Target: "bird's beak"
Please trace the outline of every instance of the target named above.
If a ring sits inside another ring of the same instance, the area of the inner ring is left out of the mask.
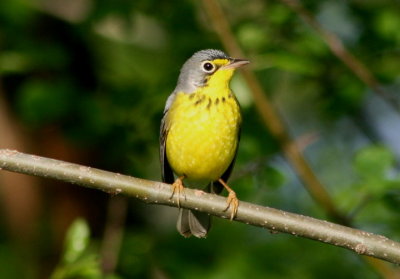
[[[232,58],[228,64],[222,67],[222,68],[227,69],[236,69],[240,67],[250,63],[250,61],[243,59],[234,59]]]

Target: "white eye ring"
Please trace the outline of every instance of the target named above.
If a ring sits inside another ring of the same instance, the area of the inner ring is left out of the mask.
[[[208,61],[204,61],[202,64],[202,70],[207,73],[211,73],[215,71],[216,67],[215,66],[212,62]]]

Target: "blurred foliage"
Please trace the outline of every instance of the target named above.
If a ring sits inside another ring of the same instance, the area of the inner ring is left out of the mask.
[[[159,181],[158,142],[159,125],[166,98],[174,90],[181,65],[195,51],[206,48],[223,48],[199,2],[186,0],[181,2],[139,0],[129,1],[74,0],[1,0],[0,5],[0,55],[1,95],[37,150],[50,152],[49,141],[58,147],[65,143],[80,156],[77,160],[87,165]],[[293,137],[301,139],[316,134],[317,139],[304,145],[304,153],[313,169],[332,195],[338,207],[351,216],[358,227],[400,240],[400,178],[399,174],[400,132],[399,108],[371,92],[351,71],[336,58],[316,32],[280,1],[242,0],[220,0],[235,33],[263,87],[278,109]],[[120,278],[315,278],[379,278],[378,274],[351,252],[307,240],[269,232],[224,220],[216,220],[207,240],[184,239],[175,232],[176,209],[145,205],[131,199],[114,277]],[[73,223],[65,237],[64,252],[60,250],[55,239],[56,225],[48,220],[54,214],[53,219],[62,220],[67,216],[56,215],[62,205],[52,201],[54,194],[44,194],[43,215],[32,221],[41,237],[22,249],[6,225],[7,211],[0,213],[0,278],[40,278],[53,272],[53,278],[102,278],[100,247],[107,225],[100,214],[87,217],[93,233],[90,240],[88,224],[81,220]],[[237,74],[231,84],[242,106],[244,120],[238,159],[231,182],[240,199],[316,217],[327,218],[321,208],[312,201],[281,153],[279,145],[262,124],[254,106],[249,90]],[[337,34],[352,53],[361,60],[378,79],[391,98],[399,101],[400,74],[400,7],[395,0],[341,1],[307,1],[306,6],[325,28]],[[89,210],[107,208],[107,204],[94,201],[91,194],[82,194],[83,207]],[[47,186],[53,182],[44,181],[43,192],[51,192]],[[52,155],[61,158],[71,153]]]
[[[95,252],[90,252],[89,249],[90,234],[88,224],[82,219],[77,219],[71,225],[66,234],[63,255],[58,267],[57,266],[50,279],[70,279],[75,278],[90,279],[103,278],[100,267],[98,256]]]

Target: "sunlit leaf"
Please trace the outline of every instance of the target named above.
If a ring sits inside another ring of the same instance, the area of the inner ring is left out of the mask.
[[[355,167],[358,172],[361,176],[367,177],[384,178],[385,174],[394,163],[394,157],[392,152],[387,148],[383,146],[369,146],[359,151],[355,158]]]
[[[85,220],[81,219],[77,219],[70,227],[67,233],[65,240],[64,256],[63,258],[66,263],[72,263],[76,261],[83,253],[87,249],[89,242],[90,238],[90,233],[88,225]]]

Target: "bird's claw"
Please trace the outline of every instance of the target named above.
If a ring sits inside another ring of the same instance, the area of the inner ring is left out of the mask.
[[[227,211],[231,206],[231,214],[230,219],[231,221],[236,217],[238,209],[239,203],[239,201],[237,197],[235,192],[234,191],[230,191],[227,198],[227,206],[224,211]]]
[[[175,194],[176,192],[177,196],[177,204],[179,208],[180,206],[180,197],[182,193],[186,200],[186,196],[184,192],[184,186],[182,180],[182,178],[179,178],[175,180],[175,181],[172,185],[172,193],[170,197],[171,200]]]

